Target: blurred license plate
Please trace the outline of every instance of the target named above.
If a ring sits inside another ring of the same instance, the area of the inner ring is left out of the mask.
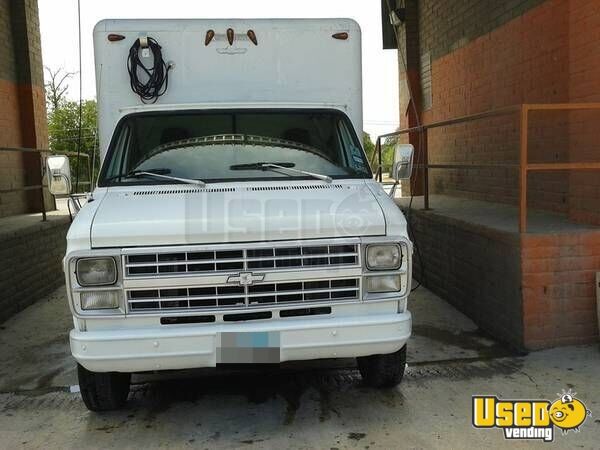
[[[217,364],[271,364],[280,362],[280,336],[279,332],[224,332],[217,335]]]

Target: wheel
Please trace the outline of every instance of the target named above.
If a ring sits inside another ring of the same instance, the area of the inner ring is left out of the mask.
[[[104,373],[90,372],[78,363],[78,377],[81,395],[84,403],[90,411],[106,411],[120,409],[125,403],[129,393],[131,374],[114,372]]]
[[[401,381],[404,374],[406,362],[406,344],[401,350],[391,354],[383,354],[361,357],[357,358],[358,367],[363,380],[366,385],[379,388],[386,387],[392,387],[398,385]]]

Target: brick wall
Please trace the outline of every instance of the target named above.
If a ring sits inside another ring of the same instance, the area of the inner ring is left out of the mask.
[[[521,237],[518,233],[505,232],[455,219],[431,211],[413,210],[409,219],[420,250],[414,257],[414,276],[427,287],[470,317],[481,329],[518,350],[533,350],[561,345],[589,343],[598,340],[595,276],[600,270],[600,231],[588,231],[575,234],[526,234]]]
[[[421,52],[430,51],[435,56],[443,54],[443,50],[451,50],[432,62],[432,108],[424,113],[424,122],[442,120],[525,102],[568,102],[568,76],[567,69],[568,49],[565,43],[568,15],[566,2],[547,2],[473,39],[467,31],[458,39],[451,34],[461,31],[463,25],[469,30],[473,21],[481,22],[475,30],[482,31],[495,26],[500,17],[507,18],[519,11],[523,11],[524,5],[535,6],[542,2],[526,2],[509,9],[510,3],[495,2],[496,8],[481,9],[486,2],[479,2],[470,14],[461,15],[453,28],[443,32],[448,42],[455,42],[448,48],[440,48],[441,44],[433,40],[431,49],[424,47]],[[464,126],[466,133],[461,133],[460,127],[453,126],[438,130],[430,140],[429,153],[431,162],[518,164],[519,159],[518,116],[482,120]],[[518,175],[517,171],[498,168],[479,171],[435,171],[432,175],[432,186],[436,192],[514,204],[518,197]],[[528,194],[530,207],[565,212],[568,183],[568,174],[562,173],[531,174]],[[565,123],[566,113],[563,117],[548,114],[532,119],[530,130],[530,161],[547,162],[555,159],[547,154],[547,148],[560,149],[559,141],[567,138]],[[423,30],[425,36],[432,33],[444,43],[444,35],[438,35],[436,21],[431,21],[432,30]],[[442,24],[452,23],[452,17],[443,19]],[[459,9],[452,11],[451,16],[462,13]],[[428,38],[424,36],[422,45],[427,46]]]
[[[50,215],[48,222],[42,222],[36,217],[24,224],[20,217],[4,220],[12,221],[19,220],[15,223],[5,223],[0,234],[0,290],[2,294],[0,298],[0,323],[21,310],[38,300],[49,292],[63,284],[62,259],[66,250],[66,234],[70,223],[68,216]]]
[[[418,28],[419,58],[408,58],[409,70],[418,69],[423,90],[419,91],[423,122],[428,123],[522,103],[597,101],[600,97],[600,9],[597,2],[588,0],[456,0],[449,2],[435,0],[407,0],[407,5],[418,3]],[[430,163],[518,164],[518,120],[516,116],[482,120],[463,126],[450,126],[430,131],[428,148]],[[529,133],[530,162],[541,162],[598,160],[600,145],[595,132],[600,114],[556,112],[536,113],[531,114]],[[528,195],[529,207],[569,214],[571,218],[585,223],[600,224],[600,183],[596,174],[580,172],[530,173]],[[430,176],[432,192],[514,204],[518,198],[518,175],[514,169],[497,168],[477,170],[433,170]],[[404,115],[407,107],[406,86],[401,84],[400,112]]]
[[[537,236],[533,235],[525,235],[522,241],[523,299],[524,340],[526,348],[533,349],[559,345],[586,343],[594,340],[598,335],[598,328],[596,318],[596,291],[595,282],[596,272],[600,272],[600,232],[589,231],[584,233]]]
[[[600,8],[597,1],[571,0],[569,15],[569,96],[572,102],[600,102]],[[569,217],[577,222],[600,224],[600,177],[597,172],[572,172],[570,176]],[[593,112],[573,112],[570,117],[571,161],[600,161],[600,139],[598,133],[598,123],[600,123],[600,111]]]
[[[0,0],[0,37],[2,38],[0,41],[0,60],[4,63],[0,65],[0,78],[7,80],[15,80],[17,76],[17,69],[15,65],[9,63],[15,61],[13,37],[11,31],[12,27],[11,4],[11,0]]]
[[[419,57],[409,60],[409,70],[418,67],[423,88],[420,101],[423,123],[429,123],[522,103],[600,102],[600,2],[593,0],[421,0],[405,0],[419,5]],[[590,227],[575,228],[562,234],[548,234],[549,227],[539,234],[502,233],[445,217],[433,211],[412,211],[413,230],[420,246],[425,268],[423,283],[470,316],[485,330],[516,347],[530,349],[594,341],[598,336],[595,293],[595,273],[600,271],[600,232]],[[519,163],[519,118],[517,114],[428,130],[429,157],[430,163],[513,164]],[[600,112],[535,111],[529,115],[529,162],[600,162]],[[600,225],[600,176],[598,172],[571,171],[531,173],[528,179],[528,208],[557,212],[583,224]],[[431,170],[430,188],[433,193],[517,205],[518,187],[517,168],[482,167],[471,170]],[[405,96],[401,96],[401,113],[406,107]],[[419,276],[418,260],[414,275]]]
[[[476,322],[483,330],[516,349],[523,349],[522,299],[520,293],[521,275],[520,262],[520,245],[518,235],[500,232],[469,224],[431,212],[413,211],[411,215],[412,232],[418,237],[419,253],[423,263],[424,272],[422,272],[419,258],[416,253],[413,258],[414,264],[413,274],[431,290],[449,302]]]
[[[0,0],[0,100],[0,147],[13,147],[48,148],[48,144],[42,59],[37,4],[37,0]],[[19,153],[0,151],[0,191],[38,184],[41,168],[39,155],[29,153]],[[0,193],[0,217],[41,211],[40,191]],[[48,196],[46,203],[47,209],[52,209],[55,203]]]
[[[423,49],[428,49],[433,59],[437,59],[459,48],[501,26],[544,2],[546,0],[454,0],[450,1],[428,0],[419,0],[420,17],[419,19],[420,37]]]

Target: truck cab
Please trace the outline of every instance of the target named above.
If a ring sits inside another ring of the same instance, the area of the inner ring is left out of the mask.
[[[243,363],[256,364],[334,358],[356,358],[365,383],[379,387],[396,385],[402,378],[412,320],[406,305],[411,286],[412,248],[403,214],[374,177],[362,146],[361,34],[357,22],[345,19],[261,20],[213,20],[106,20],[96,25],[94,33],[100,145],[102,164],[97,184],[75,217],[68,233],[64,269],[69,305],[74,319],[69,344],[78,367],[80,389],[87,408],[96,411],[116,409],[126,402],[132,373],[180,370]],[[135,90],[131,76],[131,52],[147,67],[154,66],[158,55],[148,42],[156,42],[168,77],[150,101]],[[52,192],[67,193],[71,187],[67,161],[52,156],[48,162]],[[397,182],[408,167],[404,159],[395,162],[392,176]]]

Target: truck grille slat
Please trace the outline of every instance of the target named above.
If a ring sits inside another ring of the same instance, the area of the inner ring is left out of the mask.
[[[142,277],[157,277],[190,274],[202,274],[236,272],[247,270],[268,268],[273,270],[296,269],[303,269],[321,267],[342,267],[357,266],[359,262],[358,244],[343,244],[292,246],[274,248],[253,248],[237,250],[216,250],[183,252],[132,254],[124,256],[125,276],[129,278]]]
[[[360,282],[358,278],[318,280],[310,281],[290,281],[270,283],[264,283],[248,286],[247,290],[241,286],[213,286],[127,290],[127,297],[129,311],[133,313],[172,310],[196,310],[222,308],[259,307],[267,305],[279,305],[328,301],[351,301],[360,299]]]

